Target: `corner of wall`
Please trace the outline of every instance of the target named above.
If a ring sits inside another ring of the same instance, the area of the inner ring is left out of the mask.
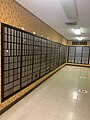
[[[62,42],[62,44],[67,46],[67,39],[66,38],[62,36],[61,44]]]
[[[90,46],[90,41],[87,41],[87,45]]]
[[[1,102],[1,22],[0,24],[0,104]]]
[[[67,46],[71,46],[72,45],[72,41],[70,40],[67,41]]]

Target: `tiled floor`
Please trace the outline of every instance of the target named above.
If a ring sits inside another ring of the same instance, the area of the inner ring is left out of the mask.
[[[10,109],[2,115],[1,114],[0,120],[90,120],[90,68],[81,67],[71,66],[67,66],[63,68],[51,77],[41,85],[28,95],[23,99],[16,104]],[[87,94],[78,92],[79,89],[83,89],[87,90]]]

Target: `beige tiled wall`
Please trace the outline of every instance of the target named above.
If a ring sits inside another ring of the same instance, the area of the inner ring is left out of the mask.
[[[63,45],[67,45],[67,43],[66,38],[62,37],[62,43]]]
[[[87,45],[90,46],[90,41],[89,42],[88,40]]]
[[[0,0],[0,22],[3,22],[16,27],[21,28],[23,27],[25,30],[34,33],[32,32],[36,32],[36,34],[40,36],[42,35],[46,38],[48,37],[53,41],[55,41],[61,43],[65,45],[67,45],[67,40],[63,37],[57,32],[43,22],[32,14],[17,3],[16,4],[15,0]],[[23,90],[15,95],[4,102],[2,103],[0,103],[0,110],[4,108],[8,105],[10,104],[18,98],[24,94],[39,83],[40,82],[44,80],[46,78],[43,78]],[[1,100],[1,68],[0,70],[0,102]],[[1,53],[1,33],[0,35],[0,55]],[[0,60],[0,65],[1,63],[1,58]]]
[[[61,43],[62,39],[62,36],[57,32],[51,28],[39,19],[33,15],[28,11],[18,4],[19,3],[14,2],[14,0],[0,0],[0,21],[3,22],[4,22],[11,25],[21,28],[23,27],[26,31],[35,32],[36,32],[36,34],[40,36],[43,35],[46,39],[48,36],[51,40]]]
[[[68,46],[71,46],[72,45],[72,41],[70,40],[68,40],[67,43]]]
[[[1,65],[1,23],[0,25],[0,67]],[[0,104],[1,102],[1,66],[0,68]]]

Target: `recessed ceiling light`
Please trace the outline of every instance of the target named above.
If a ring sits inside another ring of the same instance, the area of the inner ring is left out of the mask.
[[[24,27],[21,27],[22,30],[25,30]]]
[[[74,29],[73,27],[73,30],[76,36],[77,35],[81,35],[81,33],[80,29]]]
[[[33,34],[36,34],[34,31]]]
[[[43,35],[40,36],[43,37]]]
[[[49,39],[49,37],[46,38]]]

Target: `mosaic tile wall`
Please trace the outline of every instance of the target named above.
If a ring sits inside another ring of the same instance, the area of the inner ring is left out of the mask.
[[[0,67],[1,65],[1,23],[0,25]],[[0,104],[1,102],[1,66],[0,68]],[[1,107],[1,106],[0,105],[0,107]]]
[[[21,6],[18,4],[13,0],[0,0],[0,22],[3,22],[16,27],[21,28],[23,27],[26,31],[32,32],[36,32],[36,34],[40,36],[42,35],[46,38],[48,37],[52,40],[63,44],[66,45],[67,45],[67,40],[58,33],[51,28],[40,20],[33,15]],[[6,107],[6,106],[10,104],[18,98],[27,92],[32,88],[42,81],[43,81],[44,77],[43,79],[41,79],[36,82],[15,95],[4,102],[0,104],[0,110]],[[0,103],[1,101],[1,78],[0,80]],[[1,33],[0,35],[0,48],[1,46]],[[0,79],[1,77],[1,68],[0,70]],[[0,50],[0,56],[1,54],[1,48]],[[1,62],[1,57],[0,59],[0,64]]]

